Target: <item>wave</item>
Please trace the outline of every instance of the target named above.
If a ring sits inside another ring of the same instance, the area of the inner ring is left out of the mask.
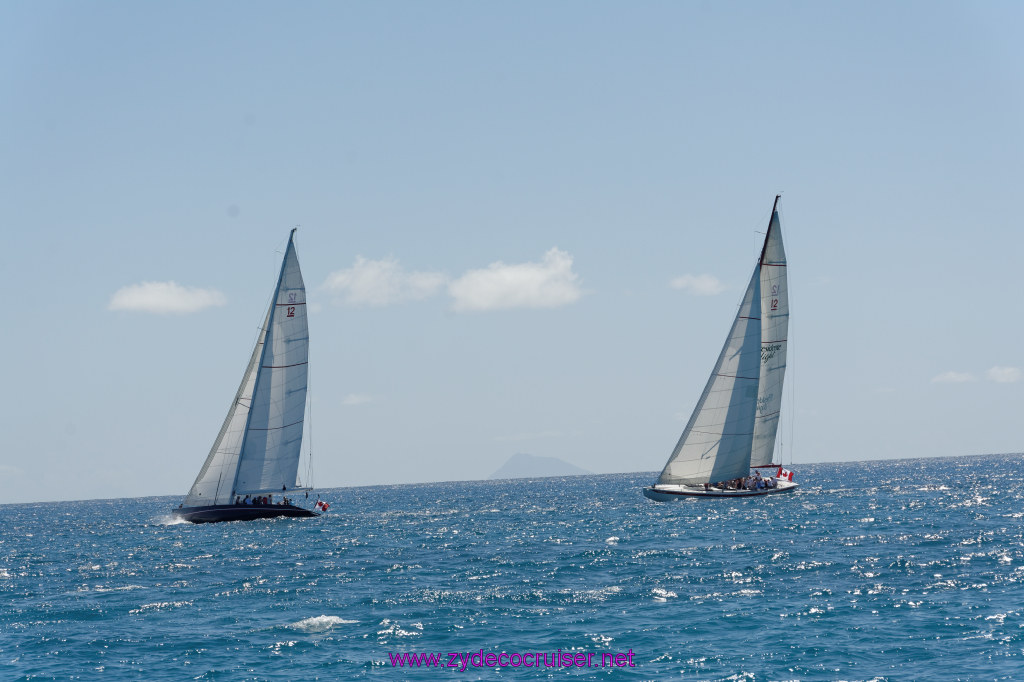
[[[188,521],[178,516],[171,514],[165,514],[153,520],[154,525],[171,526],[190,523]]]
[[[308,618],[284,626],[290,629],[310,633],[324,632],[340,624],[351,624],[358,623],[358,620],[348,620],[335,616],[322,615]]]

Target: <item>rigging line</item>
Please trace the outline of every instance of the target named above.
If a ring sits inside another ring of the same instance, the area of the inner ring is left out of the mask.
[[[313,459],[312,416],[312,389],[311,372],[308,371],[309,359],[309,348],[307,342],[307,359],[306,363],[307,367],[307,408],[309,416],[306,431],[308,435],[309,454],[307,461],[307,484],[310,488],[314,488],[312,460]]]
[[[793,306],[792,295],[793,288],[789,271],[787,267],[787,278],[788,320],[787,343],[787,372],[789,376],[790,402],[789,464],[793,465],[793,452],[795,441],[795,419],[796,407],[795,384],[795,368],[797,364],[795,358],[795,345],[792,339],[798,336],[795,331],[795,323],[792,313]],[[780,452],[780,464],[782,460],[783,452]]]
[[[276,300],[279,293],[275,288],[265,300],[262,310],[268,310],[272,305],[276,307],[283,304],[277,304]],[[275,247],[274,254],[283,258],[287,250],[288,243],[291,239],[291,235],[284,242],[283,250]],[[257,327],[256,342],[264,331],[263,322],[268,321],[264,313],[263,318]],[[280,273],[281,265],[281,260],[274,258],[275,266],[272,271]],[[299,224],[294,227],[298,228]]]
[[[762,230],[760,228],[766,225],[770,225],[771,220],[774,210],[770,210],[766,213],[759,213],[760,217],[755,221],[755,226],[750,228],[754,234],[759,236],[755,239],[756,247],[752,253],[757,254],[760,261],[760,254],[762,254],[764,245],[764,237],[767,235],[768,229]],[[778,200],[778,195],[776,198],[776,205],[772,208],[777,210],[776,208]]]
[[[790,412],[790,433],[789,440],[790,456],[789,460],[791,467],[793,463],[793,452],[795,441],[795,418],[796,408],[795,383],[795,351],[794,344],[789,343],[789,357],[791,358],[794,368],[789,370],[790,378],[791,407]],[[793,325],[791,320],[791,329]]]

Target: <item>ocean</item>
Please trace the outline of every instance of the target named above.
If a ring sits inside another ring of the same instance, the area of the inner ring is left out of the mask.
[[[172,522],[169,513],[181,496],[0,506],[0,679],[234,680],[559,678],[596,679],[793,680],[1024,679],[1024,455],[991,455],[953,458],[795,465],[798,492],[760,498],[655,503],[640,495],[655,473],[330,489],[319,493],[333,505],[324,517],[199,525]],[[398,653],[440,653],[446,665],[452,652],[466,655],[447,669],[396,659]],[[577,653],[622,663],[575,667]],[[487,666],[485,655],[505,652],[504,666]]]

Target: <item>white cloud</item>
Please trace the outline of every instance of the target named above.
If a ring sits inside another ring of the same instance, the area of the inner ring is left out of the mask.
[[[395,258],[369,260],[359,256],[351,268],[331,273],[323,285],[324,289],[344,296],[344,303],[351,305],[379,306],[424,299],[434,295],[447,281],[445,274],[433,272],[405,272]]]
[[[573,259],[570,254],[555,247],[546,252],[540,262],[530,262],[518,264],[493,263],[486,268],[469,271],[449,284],[448,291],[454,300],[454,310],[461,312],[472,311],[484,311],[514,308],[552,308],[573,303],[582,296],[578,275],[572,271]]]
[[[123,287],[114,293],[108,305],[108,310],[122,310],[163,314],[179,314],[196,312],[209,307],[226,305],[226,297],[218,290],[182,286],[172,281],[167,282],[144,282]]]
[[[1013,383],[1022,379],[1022,373],[1020,369],[1015,367],[1008,367],[994,366],[986,372],[987,377],[992,381],[1000,383]]]
[[[707,274],[691,275],[687,274],[671,280],[670,285],[673,289],[686,290],[689,294],[704,296],[716,295],[723,292],[727,289],[715,276]]]
[[[932,378],[931,383],[962,383],[975,381],[976,379],[974,375],[970,373],[947,371]]]
[[[377,402],[377,398],[366,394],[350,394],[343,397],[342,404],[345,406],[352,406],[370,403]]]

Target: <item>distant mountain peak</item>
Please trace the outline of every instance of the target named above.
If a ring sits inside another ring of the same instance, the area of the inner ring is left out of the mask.
[[[523,453],[516,453],[506,461],[504,465],[491,475],[490,479],[536,478],[579,475],[587,475],[591,472],[555,457],[539,456]]]

